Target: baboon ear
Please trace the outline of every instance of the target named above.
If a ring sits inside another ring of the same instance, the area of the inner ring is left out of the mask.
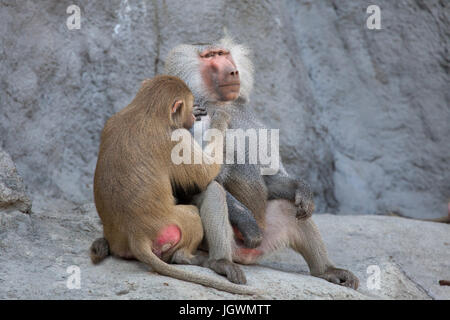
[[[176,100],[172,106],[171,112],[172,114],[176,113],[180,108],[181,110],[182,104],[183,106],[183,101],[181,100]]]

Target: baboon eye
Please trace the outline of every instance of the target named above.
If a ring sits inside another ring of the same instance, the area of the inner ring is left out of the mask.
[[[223,55],[223,51],[219,51],[218,54],[219,56]]]

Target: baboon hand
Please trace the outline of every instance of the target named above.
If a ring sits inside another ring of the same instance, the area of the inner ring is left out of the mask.
[[[295,191],[295,205],[297,209],[296,213],[296,217],[299,219],[306,219],[310,217],[311,217],[315,207],[313,197],[311,192],[302,187],[301,187]]]
[[[231,119],[231,116],[225,111],[220,109],[215,111],[211,118],[211,128],[219,129],[219,130],[223,131],[227,129]]]
[[[333,267],[329,267],[323,274],[317,276],[320,278],[322,278],[332,283],[333,283],[354,289],[355,290],[358,288],[359,284],[359,279],[351,272],[347,270]]]
[[[216,260],[214,259],[209,259],[204,263],[204,267],[207,267],[219,274],[226,276],[228,280],[234,283],[239,284],[246,284],[246,278],[244,273],[240,267],[236,264],[230,261],[223,259]]]
[[[252,230],[252,232],[248,232],[244,234],[243,235],[243,239],[244,245],[246,248],[250,248],[253,249],[259,246],[261,243],[263,239],[263,236],[260,230],[259,229],[257,230]]]
[[[205,105],[204,104],[202,105],[198,104],[194,104],[193,109],[193,113],[195,117],[196,121],[200,121],[202,116],[206,116],[207,114],[207,110]]]
[[[263,239],[263,235],[254,218],[252,221],[246,220],[245,224],[241,222],[240,227],[235,227],[235,233],[238,238],[242,240],[245,247],[248,248],[253,249],[259,246]]]

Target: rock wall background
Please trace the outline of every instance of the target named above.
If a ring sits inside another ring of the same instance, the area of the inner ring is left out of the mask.
[[[306,178],[314,188],[319,212],[376,214],[392,211],[415,217],[435,217],[445,214],[450,185],[450,5],[447,0],[357,1],[111,1],[15,1],[1,0],[0,8],[0,147],[10,154],[34,199],[44,197],[63,198],[80,203],[92,201],[92,183],[100,132],[107,118],[130,102],[142,80],[163,71],[163,62],[168,51],[178,43],[204,41],[222,37],[224,26],[237,39],[252,48],[256,72],[252,104],[260,118],[273,128],[280,128],[281,153],[289,172]],[[382,30],[368,30],[364,24],[367,18],[366,7],[371,4],[380,5]],[[71,4],[78,4],[82,11],[81,30],[68,30],[66,8]]]

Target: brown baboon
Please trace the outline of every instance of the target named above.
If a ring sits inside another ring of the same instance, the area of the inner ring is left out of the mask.
[[[94,180],[94,195],[96,207],[103,224],[104,238],[96,239],[91,248],[91,256],[94,263],[101,261],[109,253],[127,259],[137,259],[149,265],[158,273],[176,278],[201,284],[234,293],[247,294],[255,292],[248,288],[216,279],[185,271],[165,262],[183,263],[207,266],[219,273],[228,274],[231,263],[227,261],[209,261],[203,256],[194,254],[203,237],[202,223],[196,206],[177,204],[173,194],[173,189],[181,189],[187,194],[203,191],[206,195],[210,189],[213,194],[218,184],[213,181],[222,166],[214,161],[209,154],[205,154],[186,129],[191,128],[195,119],[193,115],[193,95],[183,81],[174,76],[158,76],[152,79],[144,81],[136,96],[128,106],[110,118],[102,131],[100,147]],[[185,147],[182,151],[191,150],[191,158],[198,156],[205,161],[200,164],[175,164],[171,158],[173,146],[181,144]],[[223,132],[226,128],[230,117],[224,112],[216,112],[212,120],[212,127]],[[180,130],[190,139],[179,142],[172,141],[173,130]],[[235,272],[241,273],[234,276],[239,284],[246,281],[240,269],[231,268]],[[215,138],[211,144],[217,143]]]
[[[280,162],[279,172],[274,175],[261,175],[260,164],[230,164],[226,163],[216,180],[226,189],[228,212],[203,210],[203,206],[213,203],[217,203],[217,199],[205,199],[199,209],[209,247],[209,254],[247,264],[256,262],[267,253],[277,249],[289,246],[301,254],[308,264],[312,275],[323,278],[331,282],[354,288],[358,287],[358,278],[349,271],[336,268],[328,257],[327,252],[319,231],[310,217],[314,209],[312,193],[308,185],[300,179],[289,176]],[[246,48],[233,42],[228,36],[215,43],[199,44],[191,45],[185,44],[175,47],[168,55],[165,65],[166,73],[179,77],[184,80],[194,94],[199,111],[199,115],[210,114],[220,110],[226,110],[231,116],[229,129],[252,129],[265,128],[255,117],[249,105],[249,99],[253,84],[253,67]],[[228,214],[231,225],[240,232],[234,236],[230,225],[225,229],[221,223],[215,223],[213,219],[223,219],[222,215]],[[201,118],[200,126],[206,128],[210,127],[210,119],[207,115]],[[245,145],[246,157],[250,148]]]

